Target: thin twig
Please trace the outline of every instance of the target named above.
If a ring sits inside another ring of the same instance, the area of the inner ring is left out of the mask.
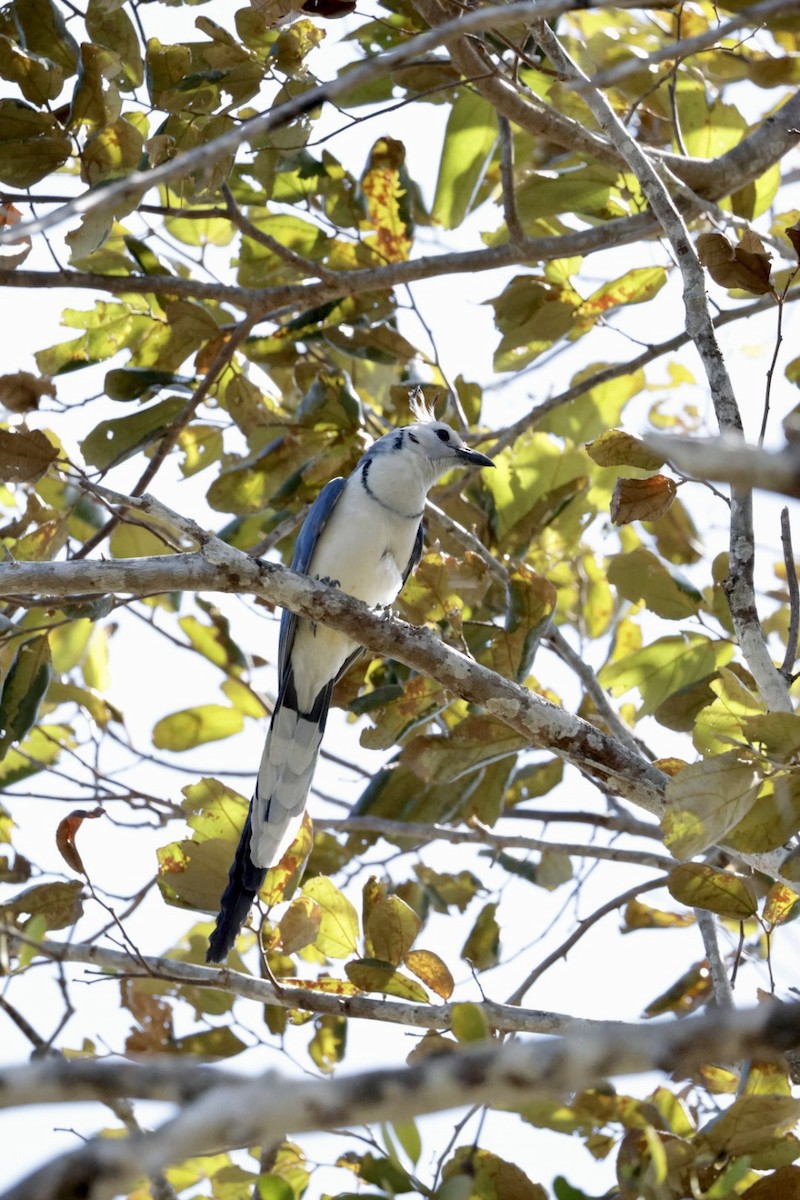
[[[557,853],[578,858],[625,862],[665,870],[671,869],[673,862],[668,856],[616,847],[551,841],[515,835],[498,835],[474,818],[472,830],[453,829],[442,825],[397,821],[372,817],[354,817],[342,819],[316,819],[315,826],[337,832],[352,834],[367,833],[398,841],[408,841],[417,845],[440,841],[455,845],[462,844],[477,845],[499,850],[518,849],[543,853]]]
[[[645,892],[652,891],[665,886],[667,874],[650,881],[631,888],[604,904],[588,917],[580,921],[568,938],[540,963],[508,998],[506,1003],[510,1005],[520,1004],[525,995],[544,973],[560,959],[565,957],[570,949],[602,918]]]
[[[517,211],[514,176],[514,149],[510,121],[503,115],[498,113],[498,122],[500,146],[500,163],[503,211],[511,242],[520,243],[524,238],[524,232]]]
[[[229,338],[225,339],[191,398],[169,427],[165,431],[146,468],[132,490],[131,497],[138,497],[142,495],[163,464],[167,456],[175,445],[179,436],[206,398],[219,375],[231,360],[238,346],[245,340],[256,321],[256,316],[248,316],[238,326]],[[122,514],[115,514],[75,552],[73,559],[82,559],[106,539],[122,519]]]
[[[714,914],[704,909],[694,908],[697,924],[700,930],[710,971],[715,1000],[718,1007],[733,1008],[733,994],[730,980],[720,951]]]
[[[302,277],[319,278],[322,282],[336,286],[343,286],[339,273],[300,255],[280,242],[276,238],[262,230],[248,219],[236,201],[229,185],[226,181],[220,188],[226,201],[228,217],[244,236],[268,249],[285,263],[300,273]]]
[[[593,670],[570,645],[558,627],[551,626],[543,636],[557,655],[578,677],[592,701],[598,714],[605,722],[614,736],[641,757],[648,757],[643,747],[612,707]],[[651,760],[656,756],[649,754]]]

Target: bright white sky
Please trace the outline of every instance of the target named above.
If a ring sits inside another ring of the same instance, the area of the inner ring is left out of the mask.
[[[498,338],[485,299],[501,291],[509,271],[413,285],[414,300],[434,336],[445,375],[489,382],[485,419],[503,426],[567,383],[571,374],[587,361],[616,361],[637,350],[614,329],[596,330],[570,352],[534,374],[509,383],[492,375],[492,352]],[[585,939],[567,961],[549,970],[527,999],[529,1006],[598,1018],[636,1019],[644,1006],[703,952],[698,932],[609,938],[619,919],[610,916]],[[217,701],[218,675],[194,657],[189,675],[181,655],[171,664],[166,643],[139,623],[128,619],[112,642],[112,700],[123,708],[132,743],[145,747],[157,718],[191,704]],[[513,880],[505,888],[501,910],[506,966],[479,978],[487,996],[503,1000],[529,969],[567,934],[576,920],[645,874],[618,864],[611,873],[602,867],[587,878],[579,898],[568,902],[568,888],[551,895]],[[609,1164],[596,1165],[578,1143],[533,1129],[510,1118],[490,1118],[500,1142],[487,1126],[480,1142],[504,1154],[547,1187],[558,1172],[590,1191],[601,1192],[613,1180]],[[406,142],[409,170],[431,200],[447,108],[427,105],[424,125],[412,123],[413,109],[404,109],[342,131],[330,148],[357,175],[375,138],[389,134]],[[74,1131],[90,1132],[109,1120],[99,1106],[95,1111],[47,1110],[0,1116],[6,1184],[40,1161],[77,1145]],[[130,893],[154,868],[154,850],[179,832],[132,836],[107,820],[83,825],[80,850],[97,885],[119,894]],[[33,368],[32,351],[74,335],[58,327],[62,307],[91,308],[91,294],[6,293],[13,310],[14,336],[0,353],[0,373]],[[760,422],[765,370],[775,334],[772,317],[743,328],[731,326],[721,334],[752,435]],[[225,775],[226,771],[256,770],[264,731],[250,721],[240,737],[181,756],[186,784],[206,773],[220,775],[247,795],[251,779]],[[113,982],[73,985],[73,1001],[81,1005],[61,1041],[70,1047],[117,1027],[109,1050],[120,1047],[131,1021],[126,1013],[110,1016],[119,995]],[[16,845],[63,878],[65,868],[55,849],[53,831],[64,805],[3,797],[19,826]],[[352,1032],[346,1068],[396,1064],[412,1046],[409,1032],[382,1026]],[[188,927],[190,916],[153,900],[129,921],[130,935],[145,953],[159,953]],[[61,1013],[61,998],[42,967],[14,985],[8,996],[44,1034]],[[240,644],[274,662],[278,623],[241,600],[220,599]],[[681,324],[680,289],[672,280],[659,297],[657,331],[651,306],[625,315],[626,334],[646,342],[675,333]],[[169,505],[203,520],[205,475],[186,482],[164,469],[154,490]],[[192,40],[194,9],[148,8],[139,11],[155,23],[162,42]],[[498,887],[506,876],[463,847],[425,852],[424,861],[453,869],[470,868]],[[765,549],[759,570],[766,588],[778,553],[777,505],[761,504],[757,538]],[[343,713],[333,712],[325,743],[374,771],[377,755],[359,749]],[[316,781],[320,789],[352,803],[363,786],[357,776],[323,762]],[[775,973],[781,988],[796,982],[797,937],[788,929],[775,938]],[[103,371],[79,372],[58,380],[59,401],[76,404],[101,388]],[[627,247],[588,260],[586,293],[610,271],[620,275],[632,265]],[[178,799],[179,778],[154,765],[136,768],[136,786]],[[332,73],[343,52],[330,49],[347,32],[348,22],[326,23],[327,43],[312,64],[320,74]],[[446,1142],[454,1119],[448,1115],[426,1124],[421,1172]],[[572,771],[562,789],[545,803],[594,806],[593,792]],[[575,692],[551,654],[540,655],[535,673],[572,703]],[[478,231],[496,226],[498,211],[486,205],[447,246],[475,245]],[[779,369],[774,379],[772,431],[797,398]],[[247,1068],[290,1070],[286,1056],[277,1049],[263,1048],[251,1055]],[[24,1062],[30,1046],[4,1021],[4,1061]],[[693,397],[713,426],[713,415],[694,353],[681,356],[700,381]],[[69,420],[73,448],[90,427],[92,407],[75,409]],[[644,426],[648,406],[663,394],[656,389],[626,413],[626,427]],[[325,1138],[300,1140],[323,1160],[332,1160],[342,1143]],[[796,305],[786,313],[784,366],[797,344]],[[635,250],[638,266],[668,261],[656,243]],[[231,6],[216,1],[200,11],[232,29]],[[25,267],[52,269],[47,249],[38,244]],[[138,475],[139,464],[115,472],[112,486],[122,489]],[[256,674],[255,685],[273,693],[274,677],[270,667]],[[740,984],[739,1003],[753,1003],[753,973]],[[306,1031],[289,1043],[304,1071]],[[471,922],[462,922],[455,938],[448,918],[454,960]],[[666,381],[666,361],[647,370],[650,384]],[[339,1172],[327,1175],[325,1186],[335,1192],[349,1185]],[[241,1008],[241,1020],[260,1031],[261,1013]],[[725,538],[722,504],[711,516],[716,535]],[[421,337],[415,315],[403,317],[409,338]],[[643,1096],[654,1081],[620,1081]],[[61,263],[69,260],[58,231],[52,242]],[[703,510],[706,494],[697,487],[687,500]],[[342,117],[329,111],[323,133],[338,128]],[[481,996],[464,969],[465,996]],[[54,790],[44,777],[28,781],[31,789]],[[420,944],[435,946],[436,918]],[[565,839],[580,840],[582,831],[561,829]],[[546,929],[566,905],[553,933]],[[537,832],[515,822],[514,832]],[[717,289],[715,298],[727,307],[727,298]],[[439,238],[423,230],[425,243]],[[317,1180],[307,1195],[315,1200]]]

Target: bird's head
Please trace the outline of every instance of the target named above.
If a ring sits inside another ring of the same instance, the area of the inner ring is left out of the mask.
[[[455,430],[443,422],[434,421],[417,423],[401,428],[393,435],[402,452],[428,459],[437,476],[442,474],[452,466],[460,465],[467,466],[494,467],[493,459],[467,446]]]

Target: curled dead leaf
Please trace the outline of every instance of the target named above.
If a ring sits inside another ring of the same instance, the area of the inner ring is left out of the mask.
[[[104,815],[104,810],[99,806],[92,810],[75,810],[66,817],[62,819],[57,828],[56,839],[57,848],[67,864],[78,873],[88,877],[75,843],[75,835],[85,819],[95,819]]]
[[[23,413],[36,410],[43,394],[54,398],[56,394],[55,385],[48,379],[44,379],[26,371],[0,376],[0,405],[10,412]]]
[[[0,266],[4,269],[14,269],[25,261],[31,250],[31,239],[23,234],[16,242],[12,240],[3,243],[0,247]],[[20,210],[10,203],[0,203],[0,229],[18,224],[22,218]]]
[[[630,523],[635,520],[656,521],[667,513],[675,498],[677,487],[673,479],[658,473],[645,479],[622,478],[618,480],[610,504],[610,514],[613,523],[619,525]]]
[[[0,480],[7,482],[35,482],[45,474],[48,468],[58,457],[58,452],[43,432],[39,430],[28,431],[0,430]]]
[[[785,233],[794,248],[799,260],[800,260],[800,220],[785,229]]]
[[[746,230],[736,247],[724,235],[717,233],[704,233],[697,240],[696,247],[700,261],[706,268],[714,281],[724,287],[741,289],[755,295],[776,294],[771,278],[771,268],[772,256],[766,250],[760,238],[750,230]]]

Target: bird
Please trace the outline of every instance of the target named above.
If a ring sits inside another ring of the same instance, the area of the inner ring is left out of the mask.
[[[348,477],[336,477],[326,484],[310,508],[297,538],[290,568],[338,588],[375,609],[390,607],[421,558],[423,545],[423,512],[429,488],[451,467],[493,467],[493,459],[467,446],[453,428],[439,421],[421,403],[411,403],[416,422],[393,430],[372,443]],[[280,629],[278,663],[278,692],[249,809],[220,904],[220,909],[205,957],[208,962],[222,962],[227,957],[271,866],[279,862],[299,830],[323,735],[333,687],[363,649],[348,635],[283,610]]]

